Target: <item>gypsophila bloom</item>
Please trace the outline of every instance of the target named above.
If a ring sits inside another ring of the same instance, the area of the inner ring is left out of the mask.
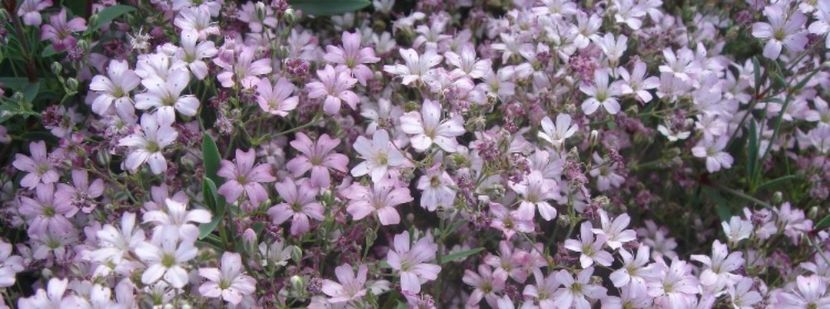
[[[380,58],[376,57],[374,50],[370,47],[360,48],[361,44],[360,34],[356,33],[343,32],[341,37],[342,47],[332,46],[330,45],[326,47],[327,53],[322,57],[327,61],[333,64],[337,64],[337,69],[343,71],[349,71],[353,77],[357,79],[361,85],[366,85],[367,81],[373,78],[373,71],[366,65],[380,61]]]
[[[77,41],[71,33],[87,30],[86,21],[80,17],[73,18],[67,22],[67,16],[66,9],[61,9],[61,11],[57,14],[50,16],[50,23],[42,26],[41,40],[51,40],[54,51],[63,51],[70,48],[74,48]]]
[[[115,109],[120,115],[131,114],[133,109],[133,101],[129,93],[136,88],[141,82],[140,78],[134,71],[130,70],[126,61],[112,60],[107,67],[107,76],[97,75],[93,78],[90,84],[90,90],[99,92],[92,104],[92,110],[101,115],[108,114],[113,103],[115,104]]]
[[[701,158],[705,158],[706,168],[711,174],[722,169],[730,169],[734,161],[732,156],[728,152],[723,151],[728,141],[727,136],[715,139],[702,139],[696,146],[692,148],[692,154],[696,157]]]
[[[306,85],[310,98],[324,98],[323,109],[328,115],[339,113],[342,102],[345,102],[351,109],[356,110],[359,99],[355,93],[350,90],[357,82],[357,79],[352,78],[346,69],[337,69],[327,64],[326,67],[317,71],[317,76],[319,80]]]
[[[351,175],[357,177],[369,174],[373,182],[378,182],[382,178],[386,176],[390,168],[399,167],[403,167],[407,162],[405,157],[389,139],[389,136],[386,130],[379,130],[374,132],[371,141],[362,136],[358,137],[353,146],[354,150],[358,152],[364,160],[356,166],[351,169]]]
[[[580,86],[580,90],[585,94],[589,96],[581,105],[583,112],[588,115],[594,114],[601,105],[606,112],[613,115],[619,113],[621,106],[615,97],[621,94],[617,83],[610,84],[609,79],[609,72],[602,70],[598,70],[594,72],[594,77],[593,84],[585,85]]]
[[[414,149],[422,152],[426,150],[434,143],[446,152],[454,152],[457,145],[456,137],[464,134],[463,120],[460,116],[456,115],[442,122],[441,119],[441,106],[437,101],[425,100],[422,105],[421,112],[413,111],[405,114],[400,117],[402,131],[413,136],[410,137],[410,141]]]
[[[220,268],[200,268],[198,271],[200,276],[208,280],[199,287],[199,293],[210,298],[221,298],[231,304],[238,305],[242,302],[242,298],[255,293],[255,280],[251,277],[242,272],[242,262],[239,253],[226,252],[222,255]]]
[[[400,216],[398,211],[395,206],[405,203],[411,202],[413,199],[408,189],[404,187],[400,187],[392,181],[388,180],[383,180],[374,183],[370,189],[359,184],[353,184],[342,193],[346,198],[350,200],[347,207],[347,211],[351,214],[354,220],[360,220],[371,214],[375,214],[382,225],[390,225],[400,223]]]
[[[428,281],[435,280],[442,267],[428,262],[434,261],[437,250],[437,246],[433,241],[431,235],[420,238],[414,244],[410,245],[410,234],[406,231],[395,236],[393,246],[394,250],[390,250],[387,256],[387,261],[392,269],[398,271],[401,278],[401,289],[408,292],[417,293],[421,290],[421,285]]]
[[[788,13],[785,7],[781,4],[766,6],[763,12],[769,22],[759,22],[752,25],[752,36],[767,40],[762,54],[766,57],[773,60],[778,58],[785,46],[789,52],[798,52],[802,50],[807,42],[806,31],[803,30],[806,18],[801,12]]]
[[[163,278],[164,281],[176,288],[182,288],[189,282],[188,275],[185,263],[196,257],[198,251],[192,242],[193,240],[179,239],[178,232],[173,228],[164,228],[158,233],[154,233],[151,242],[144,242],[135,249],[134,254],[147,265],[141,276],[141,282],[145,284],[151,284]]]
[[[143,163],[148,163],[153,174],[159,174],[167,170],[167,162],[163,154],[164,149],[174,143],[178,136],[178,132],[170,126],[170,123],[161,123],[155,114],[146,114],[141,117],[141,123],[140,128],[136,128],[134,133],[119,140],[118,146],[128,147],[128,153],[124,165],[126,169],[132,172],[136,172]]]
[[[579,260],[582,268],[588,268],[596,262],[597,264],[605,266],[610,266],[613,261],[612,255],[603,249],[607,239],[606,235],[598,234],[595,238],[592,230],[592,226],[590,222],[583,222],[580,227],[580,239],[578,240],[569,239],[565,241],[565,248],[572,251],[579,252],[580,254]]]
[[[428,49],[425,54],[420,55],[413,49],[400,49],[399,51],[401,56],[404,60],[405,64],[387,65],[384,66],[384,71],[391,74],[402,77],[402,85],[409,85],[414,82],[422,80],[423,77],[428,74],[432,67],[436,66],[443,60],[442,56],[436,54],[434,50]]]
[[[295,140],[290,142],[291,147],[295,149],[301,153],[286,163],[286,168],[291,172],[294,177],[300,177],[311,169],[311,176],[309,183],[314,186],[323,188],[328,187],[331,183],[331,170],[343,173],[348,172],[348,157],[340,153],[334,152],[334,150],[340,143],[340,139],[334,139],[326,134],[321,135],[314,143],[306,134],[300,132],[295,136]]]
[[[19,4],[18,8],[17,15],[22,18],[23,24],[31,26],[39,26],[42,22],[41,11],[53,5],[52,0],[24,0]]]
[[[542,131],[537,133],[539,138],[549,143],[555,147],[561,147],[564,143],[566,139],[574,135],[578,131],[578,126],[572,124],[572,119],[570,115],[566,114],[559,114],[556,118],[556,124],[547,116],[543,118],[541,123]]]
[[[270,208],[268,212],[272,219],[273,223],[279,225],[286,221],[290,218],[292,220],[291,227],[291,234],[295,236],[302,235],[310,230],[309,218],[319,221],[324,220],[324,209],[322,205],[316,201],[316,192],[304,181],[298,184],[292,180],[288,179],[275,184],[276,189],[283,202]]]
[[[268,79],[261,79],[256,87],[257,97],[257,101],[261,109],[266,112],[279,116],[284,117],[288,115],[290,111],[294,110],[299,105],[299,98],[292,95],[296,88],[293,84],[284,78],[280,78],[273,86]]]
[[[54,183],[59,180],[59,176],[48,156],[46,145],[43,141],[29,143],[30,156],[20,154],[16,154],[14,162],[12,164],[17,170],[28,173],[19,181],[21,186],[31,189],[37,187],[39,183],[48,184]]]
[[[244,192],[253,205],[258,205],[267,199],[268,195],[261,183],[268,183],[277,180],[271,173],[271,166],[266,164],[262,164],[254,166],[256,157],[255,152],[252,148],[245,152],[237,148],[235,153],[235,157],[233,162],[226,160],[221,160],[221,167],[216,174],[226,179],[225,183],[219,187],[217,192],[223,196],[228,203],[235,203]]]

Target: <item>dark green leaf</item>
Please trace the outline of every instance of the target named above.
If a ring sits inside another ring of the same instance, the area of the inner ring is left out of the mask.
[[[36,82],[34,83],[29,84],[24,88],[23,92],[24,96],[23,97],[25,101],[29,103],[33,103],[37,96],[39,92],[40,86],[40,82]]]
[[[819,72],[818,68],[809,74],[800,81],[799,82],[793,89],[793,91],[797,91],[802,89],[812,78],[813,76]]]
[[[106,24],[125,14],[135,11],[135,7],[130,6],[126,5],[113,5],[115,6],[108,7],[104,9],[97,14],[97,20],[96,18],[95,23],[91,28],[91,30],[96,31],[98,30]]]
[[[29,84],[28,79],[21,77],[0,77],[0,84],[3,88],[7,88],[16,91],[21,91]]]
[[[203,239],[212,233],[223,220],[225,212],[225,207],[223,199],[218,198],[216,187],[214,183],[210,179],[205,177],[203,180],[203,195],[206,206],[212,211],[212,218],[210,222],[199,225],[199,239]]]
[[[93,1],[91,0],[64,0],[63,5],[67,7],[75,16],[79,16],[86,17],[87,12],[86,11],[86,5],[88,1]]]
[[[820,230],[830,227],[830,215],[826,216],[817,223],[814,228],[816,230]]]
[[[757,89],[755,90],[760,89],[761,85],[762,87],[761,73],[761,69],[759,61],[757,57],[753,57],[752,60],[753,65],[754,81],[754,87]]]
[[[53,56],[57,54],[58,54],[58,52],[54,50],[53,46],[51,45],[47,45],[42,51],[40,56],[43,58],[45,58]]]
[[[356,11],[364,8],[371,4],[371,2],[367,0],[289,0],[289,4],[295,8],[302,10],[306,14],[317,16],[325,16],[336,15]]]
[[[204,133],[203,137],[202,146],[203,162],[205,171],[205,175],[212,180],[214,184],[220,184],[222,180],[218,177],[217,173],[220,164],[221,158],[218,148],[215,142],[209,134]]]
[[[795,174],[791,175],[788,175],[784,176],[764,182],[763,184],[759,185],[757,189],[759,190],[763,188],[769,187],[773,187],[776,185],[788,182],[789,180],[796,179],[800,178],[802,176]]]
[[[462,261],[468,257],[477,254],[485,249],[482,247],[472,249],[458,252],[454,253],[444,256],[442,256],[440,260],[440,264],[444,264],[449,262],[458,261]]]
[[[757,135],[757,130],[756,125],[754,119],[750,124],[748,135],[749,138],[747,150],[747,178],[751,184],[754,179],[756,174],[757,160],[758,162],[759,145]]]

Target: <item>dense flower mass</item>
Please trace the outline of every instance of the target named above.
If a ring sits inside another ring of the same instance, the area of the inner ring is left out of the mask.
[[[640,0],[259,0],[77,0],[0,0],[0,146],[4,163],[0,183],[0,308],[830,308],[830,0],[748,0],[726,1]]]

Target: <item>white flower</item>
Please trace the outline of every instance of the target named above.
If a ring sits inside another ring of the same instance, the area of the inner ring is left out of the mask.
[[[199,291],[203,296],[211,298],[221,298],[234,305],[238,305],[242,301],[243,297],[254,293],[256,280],[242,272],[242,262],[239,253],[226,252],[222,255],[221,262],[221,268],[199,268],[199,275],[209,280],[199,287]]]
[[[125,113],[130,114],[133,110],[133,102],[129,92],[133,90],[141,83],[139,76],[134,71],[130,70],[126,61],[111,60],[107,68],[107,76],[101,75],[96,75],[92,80],[90,84],[90,90],[98,92],[98,96],[94,100],[92,104],[92,110],[99,115],[104,115],[108,113],[113,102],[115,102],[115,107],[119,114]]]
[[[211,213],[204,209],[199,209],[187,210],[187,204],[168,198],[165,201],[165,206],[163,210],[155,210],[144,213],[143,218],[143,223],[151,223],[155,224],[154,233],[158,233],[164,228],[171,228],[178,231],[179,236],[183,239],[195,240],[199,233],[198,227],[191,223],[199,223],[203,224],[211,221]]]
[[[137,171],[142,164],[146,162],[150,165],[151,171],[155,174],[159,174],[163,172],[167,169],[167,162],[162,153],[164,148],[172,144],[179,135],[169,124],[160,124],[154,115],[146,114],[141,117],[141,130],[119,140],[119,146],[124,146],[129,147],[129,152],[126,159],[123,164],[129,171],[133,172]]]
[[[621,108],[619,103],[616,98],[620,93],[617,83],[610,84],[608,71],[602,70],[596,70],[594,73],[594,83],[587,85],[581,85],[580,90],[584,93],[589,96],[581,105],[583,112],[587,115],[593,114],[601,105],[609,114],[613,115],[617,114]]]
[[[156,113],[159,117],[158,122],[165,124],[172,124],[175,120],[175,112],[177,111],[182,115],[190,117],[195,116],[200,104],[197,98],[192,95],[181,95],[181,93],[187,86],[190,80],[190,72],[183,69],[173,69],[168,73],[166,80],[154,79],[146,79],[142,82],[147,89],[146,93],[136,94],[136,103],[135,107],[142,110],[146,110],[152,108],[156,108]]]
[[[554,124],[552,120],[546,115],[541,121],[542,131],[537,133],[537,136],[551,144],[555,147],[561,147],[564,143],[566,139],[574,135],[578,129],[578,125],[572,124],[572,119],[570,115],[566,114],[559,114],[556,118],[556,123]]]
[[[636,240],[636,232],[630,229],[626,229],[630,222],[630,217],[624,213],[611,220],[609,219],[608,215],[604,210],[600,210],[601,229],[594,228],[592,231],[596,234],[606,236],[606,241],[609,247],[613,249],[618,249],[625,243]]]
[[[722,169],[727,169],[731,168],[733,161],[732,155],[724,151],[729,140],[729,136],[723,136],[716,139],[702,139],[696,146],[691,149],[694,156],[700,158],[705,158],[706,162],[706,167],[709,172],[712,173],[716,172]]]
[[[592,232],[592,224],[588,221],[582,223],[580,230],[580,240],[568,239],[565,242],[564,247],[569,250],[581,253],[579,259],[582,268],[586,269],[595,263],[605,266],[610,266],[613,262],[613,256],[608,252],[603,250],[606,238],[604,235],[599,235],[595,238]]]
[[[403,78],[402,83],[404,85],[408,85],[415,81],[418,81],[430,71],[432,67],[436,66],[443,60],[442,56],[436,54],[435,50],[427,50],[423,55],[419,55],[414,49],[400,49],[399,51],[401,56],[404,60],[405,64],[385,65],[383,70],[388,73],[400,76]]]
[[[376,130],[371,141],[362,136],[358,137],[353,146],[354,150],[358,152],[364,161],[360,163],[351,170],[351,174],[356,177],[369,174],[373,182],[379,181],[386,175],[390,167],[399,167],[404,166],[407,162],[403,154],[390,142],[388,134],[386,130]]]
[[[734,216],[730,218],[729,222],[721,222],[721,224],[725,234],[730,242],[734,244],[744,239],[748,239],[751,235],[754,228],[752,223],[748,220],[744,220],[738,216]]]
[[[442,108],[439,102],[431,100],[425,100],[422,106],[421,112],[414,111],[406,113],[400,117],[401,126],[401,130],[406,133],[411,135],[410,140],[414,149],[421,152],[426,151],[434,142],[446,152],[455,152],[458,144],[455,138],[462,135],[466,132],[463,126],[463,121],[460,116],[456,115],[442,122],[441,119]]]
[[[185,263],[196,257],[198,251],[190,240],[179,241],[178,231],[174,228],[164,228],[161,233],[155,233],[151,242],[144,242],[136,248],[135,253],[147,266],[141,277],[142,284],[151,284],[157,281],[163,277],[165,281],[175,288],[182,288],[188,283],[189,278]]]

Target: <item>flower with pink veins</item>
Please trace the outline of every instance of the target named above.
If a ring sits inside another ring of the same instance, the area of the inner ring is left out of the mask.
[[[151,242],[144,242],[135,249],[135,255],[148,266],[143,272],[141,278],[141,282],[145,284],[152,284],[163,278],[168,283],[173,287],[178,288],[183,288],[189,281],[189,276],[185,267],[188,262],[197,256],[198,250],[191,241],[179,241],[178,233],[175,229],[169,228],[164,228],[161,233],[155,233],[152,238]]]
[[[605,235],[597,235],[595,239],[592,229],[592,224],[587,220],[580,225],[580,240],[568,239],[565,242],[564,247],[569,250],[580,253],[580,264],[582,268],[587,268],[596,263],[603,266],[609,266],[613,263],[614,259],[612,255],[603,249],[606,239]]]
[[[791,14],[788,13],[786,8],[781,4],[776,4],[765,7],[763,12],[769,22],[757,22],[752,25],[752,36],[766,41],[763,51],[764,57],[774,60],[778,58],[785,46],[789,52],[800,52],[808,42],[807,33],[803,28],[807,18],[801,12],[796,11]]]
[[[628,214],[624,213],[611,220],[606,211],[602,210],[599,211],[601,223],[601,229],[594,228],[592,231],[598,235],[604,235],[606,238],[606,242],[610,248],[617,249],[623,246],[623,244],[636,240],[636,231],[627,228],[630,222],[630,218]]]
[[[361,99],[350,89],[357,83],[357,79],[351,77],[349,71],[336,69],[330,65],[326,65],[322,70],[317,70],[318,81],[312,82],[306,85],[308,92],[308,96],[313,99],[320,98],[324,98],[323,109],[328,115],[333,115],[339,112],[343,101],[353,110],[357,108],[357,104]]]
[[[610,83],[608,71],[600,69],[595,71],[593,84],[584,84],[580,86],[580,90],[585,94],[589,96],[581,105],[583,111],[586,115],[590,115],[596,112],[601,105],[609,114],[614,115],[618,113],[621,108],[616,96],[621,94],[617,83]]]
[[[125,113],[132,114],[134,110],[133,105],[133,101],[130,95],[130,91],[134,90],[141,82],[140,78],[134,71],[130,70],[127,61],[111,60],[107,68],[107,76],[101,75],[94,76],[89,86],[90,90],[97,92],[98,96],[96,96],[92,103],[92,110],[99,115],[103,115],[108,114],[114,101],[116,111],[119,111],[119,115]]]
[[[388,285],[388,281],[382,280],[371,282],[367,282],[368,267],[365,265],[360,265],[355,273],[351,264],[343,264],[334,269],[338,282],[327,279],[323,280],[322,287],[322,292],[328,296],[328,302],[337,305],[344,305],[349,302],[361,300],[366,294],[370,290],[373,294],[377,295],[386,290]]]
[[[453,116],[442,122],[441,119],[442,109],[439,102],[427,99],[422,105],[421,112],[413,111],[406,113],[400,117],[402,131],[412,136],[410,138],[413,148],[420,152],[427,150],[433,143],[437,144],[442,150],[449,152],[455,152],[458,145],[456,138],[466,132],[463,125],[463,119],[458,115]]]
[[[560,270],[554,275],[556,279],[562,286],[553,297],[555,299],[554,304],[556,308],[568,308],[587,309],[592,308],[588,299],[592,299],[596,300],[605,298],[607,290],[603,287],[592,283],[591,278],[594,271],[593,266],[580,271],[575,278],[566,270]]]
[[[475,79],[481,79],[491,70],[492,62],[490,59],[480,59],[476,58],[476,53],[474,47],[471,45],[466,45],[461,47],[459,53],[451,51],[447,51],[444,55],[446,63],[456,68],[450,72],[451,76],[455,78],[463,77],[467,77]]]
[[[260,80],[256,87],[256,98],[259,106],[264,111],[277,116],[285,117],[299,105],[299,96],[292,96],[296,88],[291,82],[281,76],[273,86],[268,78],[264,78]]]
[[[233,305],[239,305],[245,296],[252,295],[255,291],[256,282],[254,278],[244,273],[242,269],[242,264],[241,257],[238,253],[230,252],[226,252],[222,255],[220,268],[200,268],[198,272],[200,276],[208,280],[199,287],[199,293],[204,296],[210,298],[221,298],[229,303]]]
[[[98,240],[98,245],[95,250],[90,251],[87,256],[89,260],[97,262],[102,265],[116,265],[115,268],[122,267],[127,263],[122,264],[123,260],[130,255],[130,252],[138,248],[145,240],[145,235],[143,230],[136,223],[136,215],[128,212],[122,215],[120,221],[120,229],[110,224],[106,224],[95,234]]]
[[[533,303],[539,307],[531,307],[534,308],[554,308],[554,298],[553,298],[561,284],[556,278],[555,274],[550,274],[545,278],[541,271],[537,269],[533,273],[535,284],[526,284],[521,294],[527,299],[531,299]]]
[[[203,6],[195,7],[184,8],[180,11],[178,16],[174,19],[174,25],[183,31],[195,31],[197,34],[200,40],[206,40],[209,35],[216,35],[220,34],[220,30],[216,23],[211,21],[209,9]]]
[[[43,233],[49,230],[53,232],[64,233],[73,229],[73,224],[67,219],[74,216],[77,212],[78,208],[72,205],[71,200],[56,198],[54,184],[38,184],[36,188],[36,194],[35,199],[21,195],[19,212],[26,220],[29,226],[28,231],[30,234],[39,233]]]
[[[408,188],[398,186],[391,180],[381,180],[374,183],[371,189],[357,183],[352,184],[349,188],[343,190],[342,194],[349,200],[346,211],[353,216],[353,220],[360,220],[372,214],[376,215],[381,225],[392,225],[400,223],[400,216],[395,206],[413,201],[413,199]]]
[[[436,54],[435,50],[429,49],[422,55],[419,55],[418,52],[413,49],[400,49],[399,52],[405,63],[405,64],[384,65],[384,71],[386,72],[403,78],[402,83],[404,85],[408,85],[413,82],[418,81],[429,72],[431,68],[439,64],[443,60],[442,56]]]
[[[165,81],[157,78],[146,79],[141,83],[147,88],[147,92],[143,93],[137,94],[135,100],[137,109],[144,110],[154,109],[160,123],[167,124],[174,124],[177,112],[184,116],[191,117],[196,115],[200,104],[198,99],[193,95],[182,95],[182,91],[187,87],[190,81],[190,72],[182,68],[178,68],[170,70]]]
[[[31,189],[35,188],[39,183],[48,184],[58,182],[60,176],[54,168],[53,164],[49,158],[45,142],[39,141],[37,142],[30,142],[29,147],[31,156],[27,156],[22,154],[15,154],[15,159],[12,164],[16,169],[22,172],[28,172],[21,180],[20,186]]]
[[[67,22],[67,16],[66,9],[62,8],[60,12],[57,14],[50,16],[50,23],[41,26],[41,40],[50,40],[54,50],[60,52],[75,46],[77,40],[71,33],[83,31],[87,29],[86,22],[82,17],[76,17]]]
[[[324,218],[324,207],[316,199],[316,195],[318,191],[308,186],[306,182],[297,183],[293,180],[287,179],[274,185],[283,202],[270,208],[267,212],[272,219],[273,224],[279,225],[292,218],[290,233],[294,236],[302,235],[310,230],[309,217],[321,222]]]
[[[168,124],[162,124],[157,121],[156,115],[148,114],[143,114],[141,120],[141,129],[126,137],[119,140],[119,146],[123,146],[128,147],[128,154],[123,164],[126,169],[134,173],[144,162],[148,163],[153,174],[160,174],[167,170],[167,162],[163,154],[164,148],[174,143],[179,134]]]
[[[326,47],[327,53],[322,57],[331,64],[337,64],[337,71],[348,71],[359,81],[361,85],[366,85],[367,80],[371,79],[374,75],[373,71],[366,64],[376,63],[381,60],[375,54],[374,49],[370,47],[360,48],[361,42],[361,35],[357,32],[353,33],[343,32],[341,37],[343,46],[339,47],[330,45]]]
[[[466,270],[462,279],[464,283],[475,288],[469,296],[466,303],[467,307],[476,307],[483,297],[490,306],[495,306],[498,298],[497,294],[504,290],[508,276],[506,272],[497,270],[493,271],[487,264],[479,264],[477,272]]]
[[[830,294],[827,294],[827,284],[824,278],[815,275],[809,276],[798,276],[795,284],[788,288],[786,292],[782,291],[774,293],[773,297],[777,300],[776,304],[782,306],[782,308],[828,308],[830,305]]]
[[[98,203],[94,200],[101,197],[104,191],[104,183],[102,179],[94,179],[90,184],[87,171],[83,170],[73,170],[72,175],[73,185],[62,184],[58,184],[58,190],[57,194],[60,198],[70,200],[75,206],[79,208],[85,213],[90,213],[95,209]]]
[[[401,280],[401,289],[406,292],[416,293],[420,292],[421,285],[428,281],[435,280],[440,272],[442,267],[429,262],[435,260],[438,249],[431,235],[420,238],[414,245],[410,245],[410,236],[409,232],[405,231],[394,236],[393,247],[387,254],[387,262],[391,268],[399,272]]]
[[[340,139],[332,138],[327,134],[322,134],[316,141],[312,141],[305,133],[298,132],[294,140],[290,142],[291,147],[295,149],[301,153],[286,163],[286,168],[291,172],[294,177],[300,177],[311,169],[311,177],[309,181],[312,186],[320,188],[326,188],[330,186],[331,180],[330,169],[343,173],[348,172],[348,157],[340,153],[333,152],[336,147],[340,144]]]
[[[237,83],[245,89],[252,89],[258,84],[260,80],[259,76],[267,74],[272,72],[271,62],[270,58],[265,58],[254,60],[256,50],[252,47],[243,47],[241,51],[236,58],[229,62],[224,61],[221,57],[214,58],[214,63],[225,70],[218,74],[217,78],[223,87],[228,88],[234,87]]]
[[[561,198],[558,185],[555,180],[544,178],[541,171],[532,171],[530,174],[525,176],[521,183],[511,183],[511,186],[515,192],[521,196],[521,202],[517,213],[524,219],[532,220],[535,215],[537,209],[544,220],[549,221],[553,219],[557,216],[557,210],[547,201]]]
[[[221,166],[216,175],[226,178],[226,182],[218,189],[218,193],[224,197],[228,203],[235,203],[244,192],[251,203],[257,206],[268,198],[267,192],[261,184],[275,181],[276,179],[271,172],[271,165],[265,164],[254,166],[255,162],[255,151],[250,148],[247,152],[237,149],[235,152],[235,157],[234,162],[226,160],[221,160]]]
[[[208,65],[203,59],[216,57],[218,51],[213,41],[206,41],[198,42],[199,38],[199,34],[192,29],[182,31],[180,43],[181,47],[177,47],[172,44],[165,44],[163,48],[170,50],[170,52],[176,59],[184,62],[188,68],[198,80],[202,80],[208,75],[209,69]]]
[[[51,0],[24,0],[18,7],[17,14],[22,20],[24,25],[31,26],[39,26],[42,22],[42,17],[40,12],[45,9],[49,7],[53,4]]]
[[[360,163],[351,170],[351,175],[357,177],[369,174],[373,182],[377,182],[387,175],[389,167],[404,167],[408,163],[406,158],[389,139],[389,136],[386,130],[376,130],[371,141],[360,135],[353,145],[354,150],[365,160]]]

